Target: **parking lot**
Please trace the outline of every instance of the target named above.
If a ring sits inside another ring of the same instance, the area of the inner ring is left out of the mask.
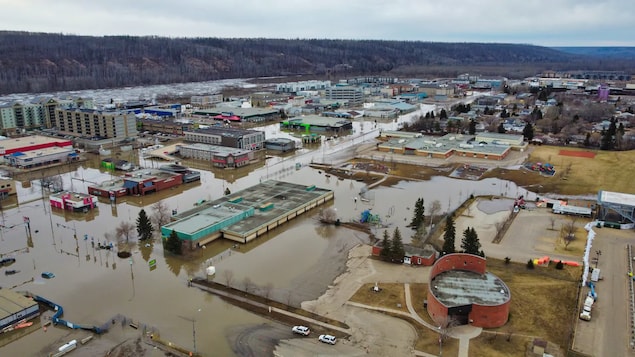
[[[597,267],[601,269],[601,280],[596,283],[597,300],[593,307],[591,321],[584,321],[577,318],[580,311],[572,311],[572,318],[575,322],[573,349],[591,356],[624,356],[635,355],[635,350],[631,348],[630,341],[632,328],[629,307],[627,246],[631,244],[635,245],[635,233],[631,230],[623,230],[593,227],[596,234],[590,252],[591,268],[596,266],[594,258],[598,258]],[[507,218],[513,201],[508,199],[479,200],[456,221],[457,236],[468,226],[474,227],[478,233],[482,247],[487,256],[500,259],[510,257],[513,261],[522,262],[547,255],[552,259],[572,260],[582,263],[583,253],[573,249],[570,255],[562,253],[562,249],[555,253],[559,237],[559,228],[570,219],[565,215],[555,215],[547,208],[530,208],[519,212],[500,243],[495,245],[491,242],[496,233],[496,224]],[[581,287],[580,306],[588,291],[589,287]],[[588,219],[579,218],[576,222],[576,226],[584,226]],[[576,237],[580,239],[586,241],[586,237]]]

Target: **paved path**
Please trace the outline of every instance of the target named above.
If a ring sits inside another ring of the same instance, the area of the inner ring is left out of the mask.
[[[410,289],[410,284],[404,283],[406,305],[409,312],[388,308],[376,307],[350,301],[346,301],[346,305],[353,306],[376,311],[385,312],[389,312],[393,314],[409,317],[413,319],[420,324],[426,327],[432,331],[438,334],[438,327],[423,320],[415,310],[412,304]],[[469,357],[469,340],[480,335],[483,328],[467,325],[455,327],[450,329],[448,336],[459,340],[459,357]],[[414,352],[416,356],[435,356],[435,355],[415,350]]]
[[[351,334],[349,329],[333,325],[308,317],[284,310],[266,305],[241,296],[200,284],[193,281],[191,285],[202,290],[207,291],[216,295],[233,299],[242,302],[247,303],[260,308],[267,309],[271,312],[274,312],[289,316],[306,322],[324,327],[330,330],[335,330],[347,334]]]

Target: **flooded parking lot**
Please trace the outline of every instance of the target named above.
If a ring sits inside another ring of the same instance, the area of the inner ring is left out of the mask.
[[[0,275],[2,287],[39,294],[63,306],[65,319],[81,324],[100,325],[119,313],[158,329],[162,337],[181,346],[192,347],[195,328],[197,349],[205,355],[240,355],[230,342],[237,339],[229,337],[252,326],[271,322],[228,304],[218,298],[187,286],[188,277],[203,275],[206,266],[211,264],[217,268],[216,280],[226,283],[226,271],[231,271],[233,283],[239,287],[248,280],[260,287],[271,286],[271,298],[294,305],[318,297],[344,269],[348,249],[356,245],[369,242],[365,234],[340,227],[322,225],[317,218],[318,208],[246,245],[234,246],[232,242],[216,241],[186,257],[174,257],[164,252],[158,239],[146,246],[132,239],[132,257],[124,259],[117,258],[115,250],[99,250],[97,246],[112,243],[116,248],[115,228],[123,221],[134,223],[142,207],[151,215],[153,204],[162,200],[170,210],[184,211],[202,199],[211,200],[220,198],[228,187],[233,193],[270,178],[334,190],[335,199],[326,206],[334,208],[342,221],[359,220],[363,211],[369,209],[379,216],[389,231],[399,226],[405,242],[410,241],[411,231],[407,228],[416,198],[423,197],[427,205],[438,199],[443,212],[456,207],[470,195],[489,194],[515,196],[527,193],[510,182],[497,180],[468,181],[441,177],[416,182],[402,181],[391,187],[378,187],[367,192],[365,201],[356,199],[365,188],[365,183],[328,176],[308,166],[311,162],[326,162],[336,164],[351,155],[351,148],[373,138],[372,132],[358,130],[356,136],[331,141],[325,146],[313,151],[304,149],[292,156],[274,157],[250,168],[219,171],[197,167],[201,172],[201,181],[184,185],[149,195],[121,198],[114,204],[100,198],[97,209],[86,214],[52,210],[46,197],[48,190],[42,186],[44,176],[21,181],[18,188],[18,199],[14,205],[5,206],[1,213],[0,254],[14,256],[17,261],[10,268],[20,271],[13,275]],[[54,327],[45,331],[41,328],[9,344],[0,336],[0,355],[30,355],[45,354],[70,332],[64,327]],[[110,179],[113,173],[99,169],[99,159],[95,158],[68,169],[58,168],[54,175],[66,190],[86,192],[88,185]],[[132,155],[130,160],[144,167],[159,165]],[[43,271],[54,272],[55,278],[46,280],[40,276]],[[24,223],[26,216],[30,221],[30,234]],[[156,268],[150,268],[150,260],[156,260]],[[381,236],[381,228],[374,233]]]

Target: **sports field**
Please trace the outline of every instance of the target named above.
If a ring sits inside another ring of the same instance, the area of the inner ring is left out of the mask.
[[[526,187],[535,192],[569,195],[596,195],[599,190],[614,191],[635,194],[635,187],[633,183],[633,175],[635,164],[635,151],[605,151],[571,148],[564,149],[560,147],[542,145],[530,148],[531,152],[527,161],[532,163],[539,162],[552,164],[557,173],[552,177],[543,176],[536,172],[522,170],[495,169],[485,174],[482,178],[497,177],[516,182],[520,186]]]

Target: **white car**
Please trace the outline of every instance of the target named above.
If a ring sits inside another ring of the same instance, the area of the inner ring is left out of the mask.
[[[336,343],[336,337],[331,335],[320,335],[319,337],[319,341],[333,345],[337,344]]]
[[[310,334],[310,330],[308,327],[304,326],[295,326],[292,328],[292,332],[297,334],[301,334],[302,335],[307,336]]]

